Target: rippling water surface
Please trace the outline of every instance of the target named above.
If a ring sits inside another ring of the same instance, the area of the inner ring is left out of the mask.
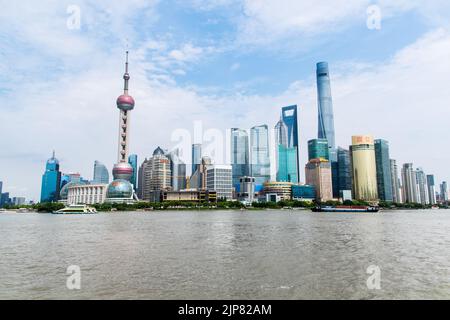
[[[274,299],[450,299],[450,211],[445,210],[385,212],[374,215],[356,214],[321,214],[304,211],[266,211],[244,212],[239,211],[123,213],[88,215],[21,214],[0,213],[0,299]],[[66,268],[72,264],[81,267],[81,290],[68,290],[66,286]],[[366,269],[373,264],[381,269],[381,290],[368,290]]]

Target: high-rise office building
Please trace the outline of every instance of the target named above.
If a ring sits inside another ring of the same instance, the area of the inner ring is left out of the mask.
[[[275,140],[277,145],[282,145],[287,147],[288,145],[288,128],[286,124],[283,120],[283,118],[282,116],[275,126]]]
[[[309,160],[321,158],[321,159],[330,160],[329,156],[329,152],[328,141],[325,139],[314,139],[309,141],[308,142],[308,158]]]
[[[250,133],[250,175],[255,178],[256,191],[260,191],[262,189],[264,182],[270,181],[270,159],[269,138],[268,125],[259,125],[251,128]]]
[[[349,150],[339,147],[337,151],[337,186],[335,187],[333,181],[333,196],[336,197],[340,197],[342,192],[346,192],[351,194],[352,188],[351,160],[350,154]],[[339,194],[336,196],[336,191]]]
[[[284,124],[283,128],[278,129],[278,123],[276,127],[277,131],[277,144],[286,147],[284,150],[288,153],[296,152],[296,160],[294,164],[289,164],[290,170],[288,169],[291,173],[295,168],[297,176],[296,178],[292,177],[290,178],[291,182],[296,183],[300,181],[299,158],[299,141],[297,110],[297,105],[293,105],[291,106],[283,107],[280,121]],[[285,133],[285,137],[281,136],[284,135],[283,130]],[[292,175],[296,173],[292,173]]]
[[[376,202],[379,200],[378,193],[376,167],[374,140],[372,136],[352,136],[352,144],[350,148],[352,171],[353,194],[355,199],[371,202]]]
[[[428,192],[429,202],[431,205],[435,205],[437,203],[436,196],[435,179],[434,175],[427,175],[426,180],[427,178],[427,184]]]
[[[118,97],[116,101],[116,107],[120,110],[119,119],[118,155],[118,161],[114,166],[112,171],[114,180],[109,185],[107,189],[107,202],[120,203],[130,203],[134,202],[134,188],[130,181],[131,181],[133,174],[133,167],[128,162],[128,154],[131,111],[135,108],[135,101],[132,96],[129,95],[129,85],[130,75],[128,71],[128,50],[126,53],[125,72],[123,76],[124,82],[124,93]]]
[[[128,158],[128,162],[131,166],[133,169],[133,173],[131,177],[130,181],[136,191],[137,187],[137,183],[138,165],[138,156],[135,154],[130,154]]]
[[[392,179],[390,161],[389,149],[389,145],[388,141],[381,139],[377,139],[375,142],[376,169],[377,177],[378,194],[381,201],[393,202],[392,185]]]
[[[1,180],[0,182],[0,194],[1,196],[3,186],[3,182]]]
[[[5,192],[0,194],[0,207],[4,207],[4,206],[12,204],[11,203],[10,194],[9,192]]]
[[[231,163],[233,174],[233,186],[238,193],[240,190],[240,178],[245,176],[249,176],[250,172],[250,166],[249,143],[249,137],[247,131],[242,129],[236,128],[231,128]]]
[[[321,202],[325,202],[333,199],[332,176],[331,168],[331,164],[329,161],[322,158],[318,158],[316,159],[312,159],[307,163],[305,168],[306,184],[314,187],[316,192],[316,200]]]
[[[13,197],[12,200],[12,204],[16,206],[20,206],[25,204],[26,200],[25,197]]]
[[[287,182],[298,183],[297,153],[297,147],[289,148],[284,146],[280,144],[277,150],[277,173],[276,177],[277,181],[282,182]]]
[[[390,159],[391,176],[392,186],[392,190],[393,202],[396,203],[402,203],[402,198],[400,192],[400,182],[398,172],[398,167],[395,159]]]
[[[326,62],[318,62],[316,72],[317,81],[318,103],[318,139],[327,139],[329,148],[330,161],[334,162],[337,161],[337,157],[335,141],[334,116],[333,111],[333,106],[331,90],[330,77],[328,63]]]
[[[298,179],[299,175],[298,171],[298,147],[296,146],[289,147],[290,142],[288,138],[289,134],[289,130],[287,124],[283,121],[283,115],[277,124],[276,123],[275,129],[276,171],[276,177],[277,181],[283,182],[287,182],[298,183]],[[293,145],[295,139],[291,139],[291,144]]]
[[[255,179],[252,177],[241,177],[240,180],[240,186],[239,191],[237,195],[238,200],[244,202],[251,203],[254,201],[255,195]]]
[[[60,189],[61,173],[59,169],[59,161],[55,157],[55,153],[54,151],[52,157],[47,161],[45,171],[42,177],[41,193],[40,202],[54,202],[58,201],[59,197]]]
[[[176,149],[171,152],[167,154],[168,157],[170,161],[170,167],[172,176],[172,180],[171,184],[173,192],[174,191],[179,191],[185,189],[186,189],[186,164],[180,159],[179,154],[179,149]]]
[[[403,203],[418,203],[418,199],[417,192],[418,191],[416,174],[413,167],[413,163],[405,163],[402,168],[402,181],[403,189],[402,187]]]
[[[428,188],[427,183],[426,176],[424,172],[420,167],[416,171],[416,179],[417,183],[419,200],[418,202],[424,205],[429,204]]]
[[[206,189],[209,191],[217,191],[217,199],[231,200],[233,196],[232,177],[232,169],[231,165],[208,165],[206,172]]]
[[[144,186],[145,178],[145,174],[148,169],[146,168],[150,165],[150,161],[146,158],[145,159],[143,162],[140,166],[138,172],[138,179],[137,177],[138,182],[137,193],[137,197],[141,200],[143,199],[143,195],[145,187]]]
[[[98,161],[95,161],[94,164],[93,183],[109,184],[109,174],[108,170],[105,165],[104,165]]]
[[[142,200],[149,201],[159,201],[159,193],[162,191],[170,191],[171,189],[172,175],[170,167],[170,161],[161,148],[158,147],[154,150],[153,155],[150,159],[145,161],[141,167],[143,171],[142,184],[142,191],[140,191],[142,195]]]
[[[441,202],[447,202],[449,201],[448,190],[447,181],[446,183],[445,181],[441,183],[440,188],[440,196]]]
[[[192,147],[192,158],[191,175],[195,174],[194,173],[200,165],[201,164],[202,154],[202,145],[200,144],[193,144]]]
[[[194,173],[190,178],[189,183],[189,189],[197,189],[198,191],[202,190],[206,190],[206,175],[207,167],[211,165],[212,165],[212,161],[210,157],[206,156],[203,156],[201,160],[201,164],[197,167],[197,169]]]

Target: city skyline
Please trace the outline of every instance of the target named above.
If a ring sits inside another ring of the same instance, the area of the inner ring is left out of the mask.
[[[322,44],[308,43],[307,59],[299,48],[284,48],[276,38],[272,50],[282,53],[282,57],[274,59],[275,54],[267,49],[255,56],[255,51],[243,52],[237,48],[224,52],[221,43],[208,46],[193,37],[178,48],[168,40],[164,49],[164,38],[148,38],[138,33],[132,24],[123,23],[127,29],[131,29],[130,43],[133,62],[135,95],[141,107],[133,115],[133,137],[130,150],[143,160],[158,145],[171,146],[170,134],[178,128],[192,129],[194,120],[202,120],[205,129],[212,128],[250,127],[255,124],[266,123],[272,127],[282,105],[299,104],[300,173],[306,161],[307,141],[316,137],[317,126],[315,119],[317,109],[314,64],[319,61],[328,61],[332,69],[331,75],[336,136],[336,146],[348,147],[353,134],[368,134],[390,141],[391,158],[396,159],[399,166],[411,162],[435,175],[437,185],[450,179],[447,168],[443,164],[449,162],[450,154],[438,151],[439,137],[445,137],[446,102],[450,100],[442,85],[449,82],[450,65],[445,58],[450,51],[450,34],[445,26],[431,26],[418,20],[409,36],[394,45],[397,26],[399,34],[406,27],[399,20],[413,11],[424,20],[429,19],[430,13],[445,12],[440,6],[434,12],[431,4],[406,8],[381,7],[386,14],[380,31],[370,30],[365,27],[365,10],[359,11],[361,16],[356,19],[348,12],[336,21],[338,26],[350,32],[350,40],[362,35],[368,39],[359,50],[352,47],[337,54],[333,52],[346,47],[347,39],[333,40],[329,50]],[[44,2],[41,9],[45,13],[56,15],[54,30],[49,30],[49,35],[57,34],[69,44],[81,43],[73,53],[58,45],[58,36],[50,37],[54,42],[33,39],[31,46],[36,53],[29,58],[14,54],[18,49],[15,45],[1,44],[6,58],[1,62],[5,77],[0,86],[0,95],[19,108],[2,107],[6,118],[15,119],[0,129],[5,138],[0,145],[8,153],[0,159],[1,166],[11,168],[0,177],[10,194],[38,200],[40,189],[39,181],[43,165],[52,149],[56,149],[62,172],[81,172],[83,176],[90,177],[93,162],[98,159],[111,170],[115,156],[112,135],[116,134],[116,117],[113,102],[120,86],[114,79],[121,74],[125,37],[123,32],[107,47],[90,32],[92,8],[87,1],[82,8],[81,32],[66,29],[66,10]],[[216,17],[222,22],[228,21],[226,17],[217,16],[218,7],[201,8],[188,6],[191,11],[203,17]],[[202,70],[224,60],[217,72],[223,74],[223,67],[231,68],[220,85],[215,74],[206,75]],[[264,75],[249,58],[254,56],[261,65],[272,60],[271,70]],[[165,58],[171,73],[163,80],[160,61]],[[7,5],[4,11],[14,18],[24,14]],[[129,13],[131,19],[142,8],[142,4],[132,4]],[[34,36],[33,31],[22,26],[18,29],[26,36]],[[5,35],[13,37],[18,32],[5,26]],[[387,44],[375,54],[368,52],[381,44]],[[303,35],[289,34],[293,40],[305,39]],[[413,79],[413,74],[428,74],[424,79]],[[1,24],[17,25],[6,17]],[[42,77],[41,67],[49,67],[46,76]],[[18,82],[23,74],[31,81]],[[84,142],[94,136],[94,140],[85,147]],[[250,10],[249,18],[256,16],[258,12]],[[282,37],[286,33],[284,29],[275,35]],[[224,4],[223,11],[235,10]],[[153,9],[159,13],[162,8],[154,5]],[[119,10],[112,10],[112,15],[121,14]],[[86,52],[93,61],[85,61]],[[57,71],[71,65],[66,72]],[[23,65],[29,65],[28,72],[23,70]],[[316,31],[322,35],[329,29]],[[338,35],[344,31],[337,29],[334,33]],[[353,22],[347,27],[347,17]],[[106,28],[113,27],[107,20]],[[33,26],[41,22],[38,17]]]

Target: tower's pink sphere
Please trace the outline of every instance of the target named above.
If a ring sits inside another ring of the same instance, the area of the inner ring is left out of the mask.
[[[132,110],[134,107],[135,103],[134,98],[128,95],[122,95],[118,97],[117,102],[117,107],[122,110],[127,111]]]
[[[128,180],[128,182],[133,174],[133,168],[129,163],[125,162],[120,162],[116,164],[115,164],[113,168],[113,173],[114,179],[119,179]]]

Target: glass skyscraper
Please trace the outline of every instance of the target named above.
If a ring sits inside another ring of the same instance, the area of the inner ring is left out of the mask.
[[[98,161],[95,161],[94,164],[94,168],[93,181],[94,183],[109,184],[109,174],[108,170],[105,165],[104,165]]]
[[[202,157],[202,145],[200,144],[193,144],[192,147],[192,168],[191,175],[193,175],[199,166],[200,166]]]
[[[250,169],[250,175],[255,178],[256,191],[261,191],[264,182],[270,181],[270,159],[269,138],[268,125],[259,125],[251,128],[250,133],[250,158],[251,162]]]
[[[299,183],[299,167],[298,132],[297,107],[298,106],[294,105],[293,106],[283,107],[281,118],[275,127],[276,141],[277,180],[281,182],[286,182]]]
[[[338,148],[337,153],[337,188],[333,187],[334,193],[336,193],[336,188],[338,195],[342,191],[352,191],[352,181],[351,164],[350,151],[343,148]]]
[[[289,167],[287,171],[289,172],[291,182],[295,183],[300,181],[299,160],[298,126],[297,109],[297,105],[293,105],[291,106],[283,107],[282,110],[281,120],[280,121],[275,128],[277,135],[277,141],[278,145],[283,145],[286,149],[287,155],[281,157],[287,158],[291,158],[292,153],[296,153],[295,163],[288,163],[287,167]],[[295,174],[294,170],[297,172]]]
[[[413,168],[413,163],[407,163],[403,165],[402,172],[402,177],[403,191],[402,189],[403,201],[405,203],[418,203],[418,193],[417,180],[415,172]]]
[[[135,154],[130,154],[128,158],[128,163],[132,166],[133,170],[133,173],[131,177],[130,181],[136,191],[137,187],[137,182],[138,160],[138,156]]]
[[[180,159],[179,154],[179,149],[176,149],[171,152],[167,154],[168,157],[170,161],[170,167],[172,175],[172,183],[171,181],[172,190],[177,191],[181,190],[186,189],[186,164]]]
[[[427,178],[427,183],[429,202],[430,204],[434,205],[437,203],[436,198],[435,178],[434,176],[435,175],[427,175],[426,180]]]
[[[392,188],[393,202],[398,203],[402,203],[402,199],[400,193],[400,186],[401,184],[399,179],[397,163],[395,159],[390,159],[391,173]]]
[[[288,146],[290,142],[288,138],[289,134],[289,130],[287,124],[283,121],[283,114],[281,118],[275,127],[276,155],[277,166],[276,177],[277,181],[282,182],[287,182],[298,183],[298,176],[299,178],[298,169],[298,147],[293,146],[294,139],[291,139],[291,146]],[[288,114],[284,113],[285,118],[289,116]]]
[[[238,193],[240,190],[240,177],[250,176],[249,147],[249,137],[247,131],[242,129],[236,128],[231,128],[231,154],[232,176],[232,182],[233,186]]]
[[[422,169],[417,167],[416,172],[416,178],[418,190],[418,193],[419,203],[424,204],[429,204],[428,189],[427,184],[426,175]]]
[[[318,139],[327,139],[330,151],[330,161],[337,161],[337,158],[335,142],[335,136],[334,121],[332,97],[328,64],[327,62],[318,62],[316,72],[317,80],[318,102]]]
[[[59,161],[55,157],[55,153],[53,152],[52,158],[49,159],[46,164],[46,168],[42,178],[41,193],[40,202],[55,202],[58,200],[60,191],[61,172],[59,170]]]
[[[291,148],[286,147],[283,145],[279,144],[277,151],[277,182],[287,182],[298,183],[297,153],[297,147]]]
[[[376,170],[377,168],[377,181],[378,193],[380,200],[392,202],[393,201],[392,186],[392,180],[390,159],[389,150],[389,145],[388,141],[381,139],[376,139],[375,142]]]
[[[447,183],[445,180],[440,186],[440,200],[443,202],[447,202],[449,200],[448,193],[448,188]]]
[[[328,141],[325,139],[314,139],[309,141],[308,142],[308,160],[317,159],[322,159],[329,160],[329,152]]]

